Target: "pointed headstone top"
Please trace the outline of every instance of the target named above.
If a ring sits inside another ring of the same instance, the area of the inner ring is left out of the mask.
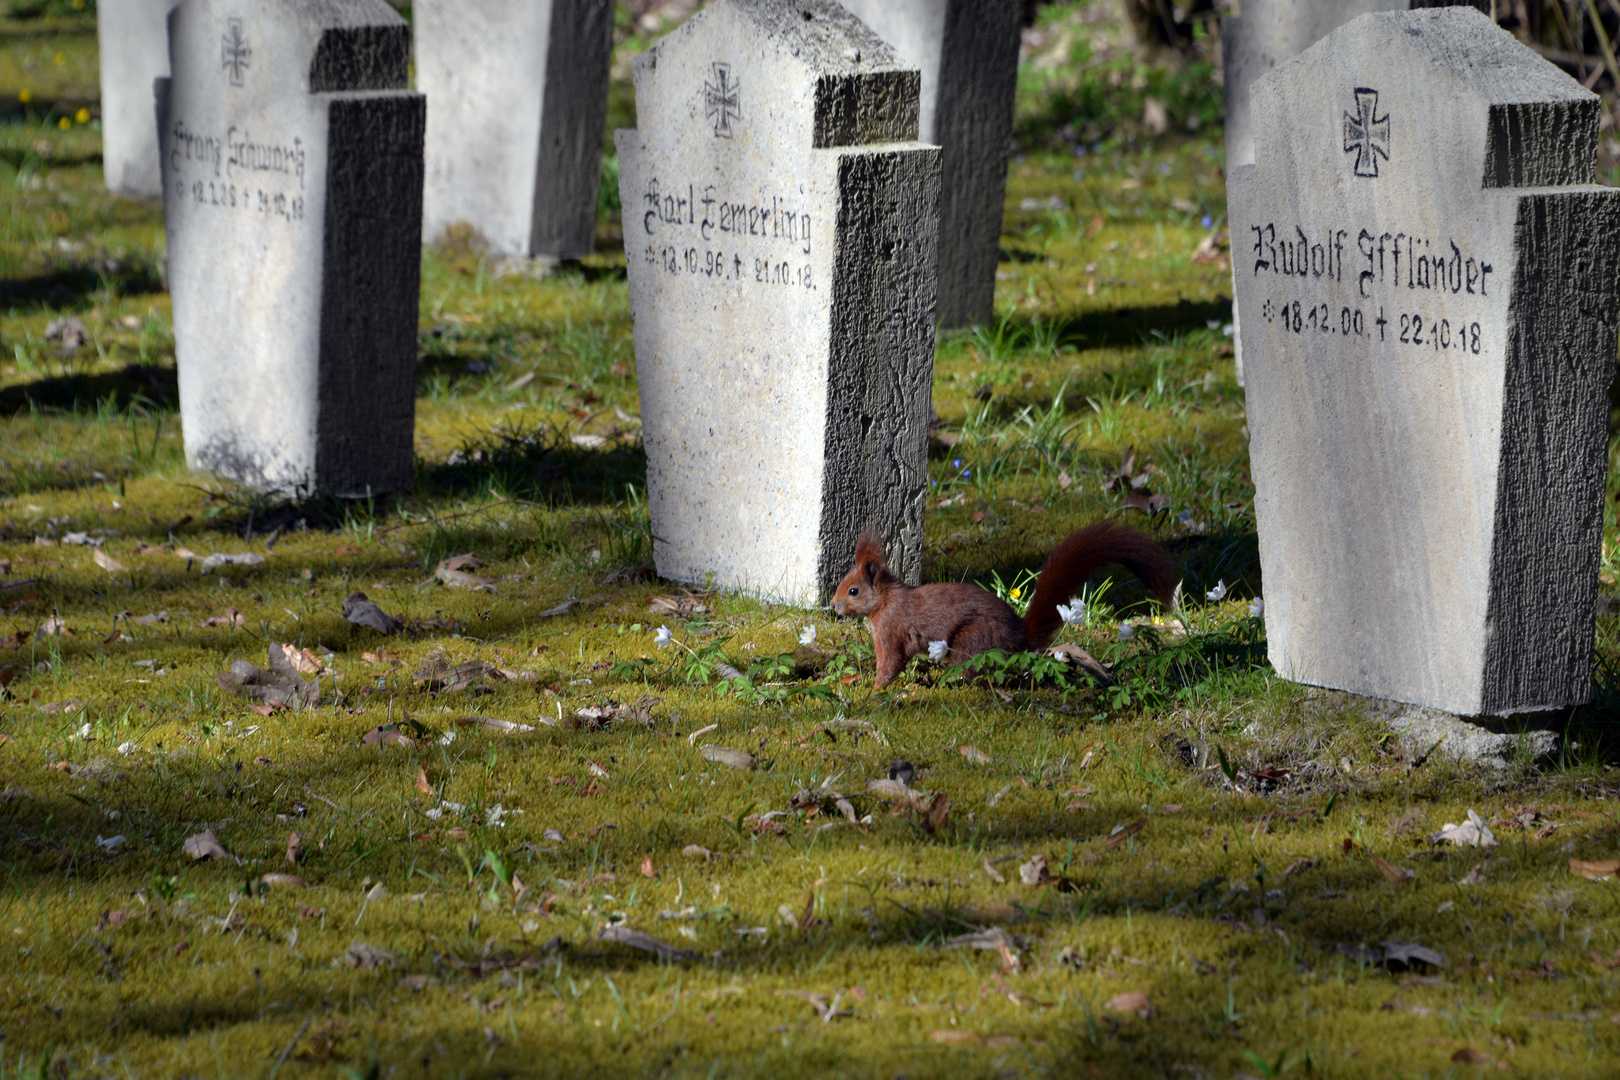
[[[712,139],[817,148],[914,141],[918,131],[920,75],[860,21],[832,0],[719,0],[666,36],[634,62],[639,131],[666,132],[702,127]],[[746,85],[740,76],[736,57],[746,51],[774,77],[770,87]]]

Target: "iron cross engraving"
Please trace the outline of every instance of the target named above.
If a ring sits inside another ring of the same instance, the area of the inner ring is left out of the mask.
[[[231,17],[228,21],[229,34],[222,36],[222,68],[229,71],[231,85],[238,87],[243,86],[243,71],[249,67],[252,53],[242,28],[242,19]]]
[[[704,85],[705,118],[714,121],[714,136],[730,139],[733,135],[731,120],[741,118],[739,85],[732,75],[730,65],[716,62],[711,65],[713,83],[706,81]]]
[[[1376,116],[1378,91],[1358,86],[1354,91],[1357,114],[1345,113],[1343,123],[1343,148],[1346,153],[1354,152],[1357,156],[1353,174],[1363,177],[1375,177],[1379,175],[1377,157],[1389,160],[1390,134],[1390,121],[1388,115]]]

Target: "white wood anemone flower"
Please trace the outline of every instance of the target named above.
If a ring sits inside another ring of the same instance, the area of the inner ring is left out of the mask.
[[[949,645],[947,641],[943,640],[929,642],[928,651],[928,655],[930,660],[937,663],[943,661],[949,653]]]
[[[662,649],[670,647],[674,644],[671,630],[666,626],[661,625],[658,629],[655,635],[655,644],[657,648]]]
[[[817,632],[815,626],[803,626],[799,635],[798,641],[801,646],[813,646],[816,640]]]

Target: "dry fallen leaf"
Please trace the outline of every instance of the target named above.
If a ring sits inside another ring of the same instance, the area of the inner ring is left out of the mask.
[[[1620,860],[1587,861],[1571,859],[1569,863],[1570,873],[1595,881],[1607,881],[1620,873]]]
[[[958,752],[968,763],[979,765],[989,764],[992,760],[991,756],[974,746],[965,744],[957,747]]]
[[[707,861],[712,858],[712,854],[710,850],[699,845],[695,844],[690,844],[682,849],[682,856],[689,858],[697,858]]]
[[[1452,1055],[1450,1060],[1456,1063],[1467,1065],[1488,1066],[1497,1063],[1490,1055],[1470,1045],[1465,1045],[1459,1049]]]
[[[1490,829],[1473,809],[1468,809],[1468,819],[1460,824],[1445,823],[1439,833],[1430,838],[1435,841],[1446,841],[1460,846],[1495,847],[1497,842]]]
[[[398,619],[386,613],[362,591],[355,591],[346,598],[342,606],[342,614],[347,621],[355,625],[368,627],[386,635],[396,632],[400,625]]]
[[[649,878],[655,878],[656,874],[653,862],[650,856],[646,856],[642,861],[640,869],[643,876]]]
[[[1053,880],[1048,870],[1047,860],[1044,855],[1038,854],[1020,866],[1020,877],[1024,885],[1034,887],[1047,883]]]
[[[309,886],[309,882],[305,879],[296,875],[272,872],[261,875],[260,881],[266,885],[305,888]]]
[[[95,548],[92,555],[93,561],[99,566],[110,573],[119,572],[127,572],[128,568],[113,558],[100,548]]]
[[[957,1029],[940,1029],[932,1032],[930,1036],[933,1041],[948,1045],[976,1044],[983,1041],[983,1037],[975,1032]]]
[[[689,951],[677,947],[654,936],[622,925],[604,927],[596,936],[597,940],[614,942],[656,955],[667,960],[685,959],[693,955]]]
[[[217,859],[222,860],[233,858],[220,844],[210,829],[201,833],[193,835],[184,842],[183,851],[195,860]]]
[[[410,747],[415,745],[414,740],[402,734],[397,724],[379,725],[379,726],[365,733],[361,738],[362,743],[376,746],[395,745]]]
[[[1110,1011],[1122,1014],[1134,1014],[1143,1018],[1149,1017],[1153,1011],[1147,995],[1144,991],[1137,990],[1123,993],[1115,996],[1105,1003],[1104,1008]]]
[[[61,618],[53,616],[39,625],[37,631],[40,635],[50,637],[68,637],[75,636],[73,632]]]
[[[709,761],[736,769],[750,771],[757,769],[758,765],[757,759],[746,752],[734,749],[705,744],[700,750],[701,756]]]
[[[423,794],[432,795],[436,794],[435,790],[429,781],[424,767],[419,767],[416,783],[417,790]]]
[[[286,851],[287,861],[294,866],[298,865],[302,844],[302,838],[298,833],[294,832],[289,835]]]
[[[272,706],[290,706],[295,703],[313,707],[320,697],[319,680],[307,681],[301,677],[281,645],[273,643],[268,648],[269,658],[268,668],[262,669],[243,659],[233,660],[230,671],[217,674],[217,681],[224,690],[252,700],[258,700]]]
[[[1397,885],[1410,881],[1415,877],[1415,870],[1394,864],[1376,855],[1368,855],[1373,862],[1388,880]]]
[[[246,618],[244,614],[235,608],[229,608],[224,614],[210,618],[203,623],[204,628],[231,627],[245,626]]]

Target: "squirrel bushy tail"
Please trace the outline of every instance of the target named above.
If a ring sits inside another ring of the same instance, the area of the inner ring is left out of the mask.
[[[1023,624],[1031,646],[1038,649],[1048,644],[1062,623],[1056,608],[1078,594],[1083,583],[1100,568],[1118,562],[1132,571],[1167,610],[1174,606],[1179,577],[1168,553],[1151,537],[1131,527],[1105,521],[1075,531],[1053,551],[1042,568]]]

